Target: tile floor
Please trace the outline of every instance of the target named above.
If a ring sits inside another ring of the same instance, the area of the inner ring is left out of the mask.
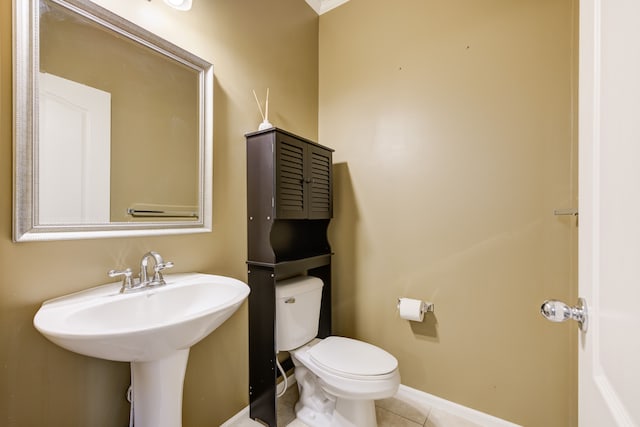
[[[483,427],[479,425],[436,408],[416,408],[407,403],[395,398],[376,401],[376,413],[379,427]],[[278,402],[278,427],[308,427],[303,423],[296,419],[293,407],[298,398],[297,386],[293,385]],[[229,427],[262,427],[262,425],[250,419],[243,419]]]

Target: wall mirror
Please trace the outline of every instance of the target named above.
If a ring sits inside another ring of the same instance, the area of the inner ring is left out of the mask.
[[[213,65],[87,0],[14,0],[14,200],[13,241],[53,240],[204,232],[210,231],[212,222],[212,116]]]

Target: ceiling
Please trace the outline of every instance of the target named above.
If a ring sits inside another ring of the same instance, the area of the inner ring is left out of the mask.
[[[343,4],[349,0],[304,0],[320,15]]]

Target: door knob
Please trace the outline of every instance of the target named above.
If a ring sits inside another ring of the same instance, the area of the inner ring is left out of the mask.
[[[548,300],[543,303],[540,309],[541,314],[550,321],[555,322],[563,322],[570,319],[577,321],[581,332],[586,332],[587,328],[587,320],[588,318],[586,302],[583,298],[578,298],[578,302],[576,306],[572,307],[560,301],[554,300]]]

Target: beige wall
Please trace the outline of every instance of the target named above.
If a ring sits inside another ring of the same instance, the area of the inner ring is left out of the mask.
[[[576,424],[576,325],[547,323],[539,314],[540,303],[548,297],[575,301],[577,228],[571,218],[553,216],[553,209],[576,205],[576,145],[574,104],[576,100],[576,0],[449,0],[353,0],[320,17],[320,142],[335,149],[335,218],[329,230],[334,256],[334,332],[370,341],[393,353],[399,360],[403,384],[526,426],[564,427]],[[434,301],[435,316],[429,315],[423,324],[408,323],[396,315],[396,298],[403,296]]]
[[[109,268],[131,266],[136,270],[141,254],[154,248],[176,264],[175,271],[197,271],[222,274],[246,280],[245,165],[244,133],[256,129],[260,119],[251,90],[262,92],[271,87],[270,117],[272,123],[310,138],[317,138],[318,16],[301,0],[246,1],[196,0],[190,13],[173,12],[160,1],[101,0],[97,2],[213,63],[215,74],[214,112],[214,232],[206,234],[164,237],[27,243],[11,243],[12,192],[11,105],[11,1],[0,1],[0,353],[0,425],[10,427],[59,426],[72,427],[127,425],[128,415],[124,394],[129,382],[129,365],[80,356],[64,350],[47,341],[32,327],[32,319],[41,302],[52,297],[107,282],[106,272]],[[219,329],[192,349],[186,379],[184,399],[184,426],[217,426],[248,403],[247,340],[247,310],[245,305]]]

